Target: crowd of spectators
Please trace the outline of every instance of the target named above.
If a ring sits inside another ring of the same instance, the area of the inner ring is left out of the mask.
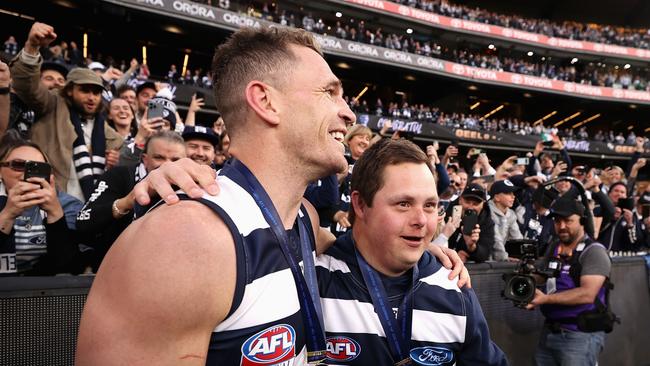
[[[646,49],[650,49],[650,30],[608,25],[588,24],[570,21],[557,22],[541,19],[526,18],[515,15],[500,14],[477,8],[472,8],[463,5],[453,4],[446,0],[396,0],[394,2],[442,15],[456,18],[521,30],[553,37],[587,41],[599,43],[612,44],[630,47]]]
[[[537,123],[526,121],[522,121],[515,117],[485,118],[477,114],[453,112],[443,112],[438,107],[421,104],[415,104],[391,102],[387,105],[378,98],[374,106],[369,105],[365,99],[359,100],[347,98],[349,104],[352,110],[358,113],[371,114],[378,116],[387,117],[438,124],[452,128],[458,128],[474,130],[511,133],[521,135],[530,135],[543,136],[556,135],[565,139],[595,141],[618,144],[634,145],[637,137],[634,131],[630,130],[625,137],[622,131],[616,134],[612,131],[605,131],[599,130],[591,136],[584,125],[578,129],[568,128],[559,129],[555,127],[546,126],[542,123]],[[650,144],[650,140],[644,137],[646,145]]]
[[[570,58],[565,59],[514,54],[508,50],[502,52],[493,45],[484,48],[447,45],[440,40],[409,34],[399,34],[386,32],[381,27],[373,28],[368,27],[364,20],[338,18],[334,24],[330,24],[325,20],[309,12],[296,12],[280,9],[280,5],[264,3],[261,8],[250,5],[237,9],[250,16],[264,19],[287,26],[303,28],[315,33],[333,36],[343,39],[451,61],[476,67],[542,77],[554,80],[559,80],[597,86],[639,90],[645,91],[650,90],[648,70],[628,65],[621,66],[612,64],[574,61]],[[186,75],[181,82],[200,84],[201,75]],[[233,11],[241,5],[233,3]],[[448,10],[448,5],[442,7]]]
[[[228,159],[228,134],[221,119],[206,127],[196,126],[196,114],[203,105],[202,99],[194,95],[184,119],[177,113],[173,95],[174,85],[149,81],[149,69],[134,59],[122,71],[117,67],[105,66],[94,60],[84,60],[79,67],[62,53],[53,50],[53,27],[35,22],[24,46],[14,52],[10,67],[0,62],[0,90],[10,84],[11,98],[0,96],[0,110],[10,117],[2,121],[4,137],[0,146],[0,171],[4,184],[0,189],[0,246],[2,253],[15,253],[12,267],[2,268],[5,273],[35,274],[74,273],[97,269],[112,242],[140,210],[134,203],[133,185],[164,162],[187,157],[198,163],[218,168]],[[437,169],[439,190],[445,203],[464,205],[465,209],[489,210],[487,201],[490,182],[525,174],[524,184],[539,185],[543,180],[572,170],[570,158],[560,139],[563,131],[549,130],[513,119],[482,119],[472,114],[446,113],[428,106],[391,103],[385,108],[379,100],[373,113],[437,123],[452,127],[526,134],[548,134],[555,137],[555,149],[562,151],[563,161],[556,164],[564,169],[548,170],[550,155],[543,154],[540,145],[530,155],[532,163],[528,166],[516,166],[511,159],[493,167],[484,152],[478,159],[470,153],[463,160],[457,147],[451,146],[439,160],[434,147],[427,149]],[[350,227],[345,196],[350,174],[325,179],[336,191],[332,196],[342,200],[320,200],[323,221],[335,232],[341,232]],[[600,186],[622,197],[616,182],[627,180],[624,186],[631,197],[637,188],[634,182],[645,162],[640,155],[646,140],[633,137],[637,150],[626,173],[613,168],[620,176],[606,178]],[[351,167],[367,147],[387,134],[388,122],[377,136],[361,125],[350,126],[347,137],[338,136],[347,147]],[[507,253],[501,248],[485,247],[475,254],[472,249],[479,241],[483,247],[492,240],[480,240],[478,232],[471,235],[473,243],[455,244],[465,260],[507,259]],[[26,169],[26,161],[47,165],[52,173],[19,182]],[[634,242],[619,250],[641,250],[650,238],[644,226],[633,236]],[[469,198],[458,201],[468,181],[474,180],[474,194],[484,198],[473,206]],[[439,229],[450,239],[458,229],[458,221],[450,221]],[[358,112],[371,113],[366,101],[349,104]],[[620,211],[617,220],[631,220],[627,211]],[[61,241],[78,243],[78,246],[60,246]],[[580,138],[587,138],[586,131],[582,128],[578,133]],[[168,74],[168,82],[179,82],[172,74]],[[484,222],[489,222],[487,213],[482,215]],[[601,174],[589,171],[591,177]],[[484,237],[490,231],[481,229]],[[59,245],[61,251],[51,249]]]

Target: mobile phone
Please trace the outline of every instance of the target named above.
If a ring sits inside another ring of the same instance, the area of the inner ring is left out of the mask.
[[[25,164],[25,168],[23,181],[33,177],[42,178],[49,181],[51,173],[51,168],[50,164],[44,162],[28,161]]]
[[[482,153],[482,150],[477,148],[473,148],[468,152],[468,156],[473,157],[471,156],[476,156]]]
[[[196,99],[204,99],[204,93],[200,91],[196,91],[198,92],[195,92]]]
[[[462,210],[462,206],[460,205],[455,205],[452,209],[452,219],[457,220],[458,220],[461,218]]]
[[[475,227],[478,223],[478,217],[477,213],[473,210],[466,210],[464,215],[462,219],[462,231],[464,235],[471,235]]]
[[[148,106],[147,115],[148,119],[159,118],[160,118],[164,117],[163,113],[164,111],[163,106],[160,104],[149,101]]]
[[[594,168],[593,173],[595,176],[600,176],[602,173],[601,169],[595,169]]]
[[[553,146],[554,145],[554,141],[550,140],[548,141],[544,141],[543,144],[544,146],[549,147]]]
[[[642,211],[642,216],[644,219],[648,217],[650,217],[650,204],[643,204],[641,205]]]
[[[516,161],[516,165],[528,165],[529,163],[529,158],[525,157],[526,158],[517,158]]]
[[[620,198],[618,201],[618,202],[617,206],[622,209],[634,210],[634,198],[632,197],[628,198]]]

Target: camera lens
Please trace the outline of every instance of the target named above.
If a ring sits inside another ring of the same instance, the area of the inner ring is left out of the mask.
[[[529,295],[531,291],[531,287],[529,281],[525,278],[517,278],[513,280],[512,287],[512,291],[515,296],[524,298],[528,296],[530,296]]]

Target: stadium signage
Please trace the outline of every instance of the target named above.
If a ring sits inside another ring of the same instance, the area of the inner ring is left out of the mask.
[[[196,3],[190,3],[183,1],[177,0],[173,2],[173,8],[178,11],[186,13],[193,16],[197,16],[205,18],[215,19],[214,11],[210,8]]]
[[[522,135],[511,133],[496,132],[459,128],[448,127],[436,123],[415,121],[364,114],[357,114],[358,122],[376,131],[380,131],[387,121],[392,122],[391,132],[402,130],[414,133],[417,137],[423,139],[444,140],[448,141],[459,140],[469,146],[476,146],[477,143],[502,149],[513,148],[520,148],[533,150],[542,137],[533,135]],[[635,150],[634,146],[624,145],[617,145],[597,141],[568,140],[564,143],[568,150],[604,159],[607,153],[609,157],[614,157],[633,154]],[[644,155],[648,155],[650,150],[646,150]]]
[[[459,31],[516,41],[522,43],[548,48],[572,51],[577,51],[600,55],[608,55],[621,56],[633,59],[650,60],[650,50],[598,43],[560,38],[550,37],[540,34],[472,21],[459,19],[445,16],[397,4],[390,1],[348,0],[330,0],[334,1],[343,1],[361,8],[370,8],[379,10],[384,13],[397,15],[410,18],[444,29],[454,29]]]
[[[505,86],[515,87],[604,100],[650,104],[650,93],[645,91],[625,90],[606,87],[591,86],[539,77],[486,69],[459,64],[428,57],[340,39],[324,35],[314,35],[325,51],[344,56],[398,66],[402,65],[414,69],[450,77],[454,77]],[[167,1],[159,0],[105,0],[120,4],[130,4],[141,9],[149,9],[169,15],[179,15],[192,18],[230,29],[244,27],[274,27],[279,25],[268,21],[239,14],[214,7],[192,3],[182,0]],[[381,1],[362,3],[383,3]],[[650,60],[650,51],[647,52]]]

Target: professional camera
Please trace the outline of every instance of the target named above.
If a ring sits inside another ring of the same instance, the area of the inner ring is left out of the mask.
[[[502,296],[513,302],[515,306],[524,308],[535,297],[536,280],[533,274],[539,275],[545,278],[556,277],[559,273],[560,266],[558,262],[552,261],[547,265],[545,269],[540,269],[536,267],[535,263],[537,256],[537,241],[529,239],[523,239],[519,240],[510,240],[505,243],[506,250],[511,257],[519,258],[520,261],[516,269],[513,273],[503,275],[505,286]]]

